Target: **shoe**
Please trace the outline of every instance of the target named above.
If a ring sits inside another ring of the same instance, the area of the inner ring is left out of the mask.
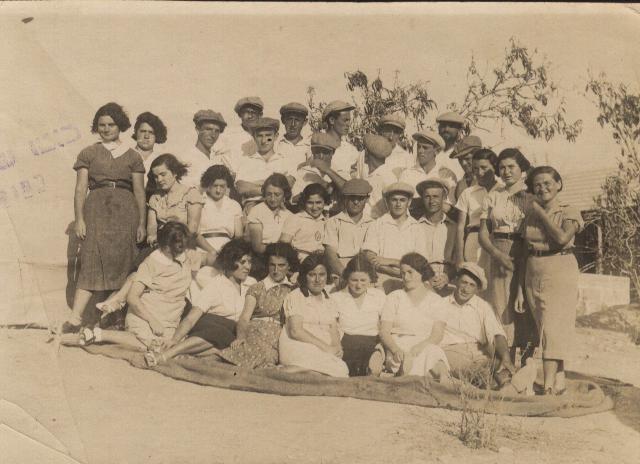
[[[80,346],[86,346],[92,344],[95,340],[96,342],[96,337],[93,330],[89,328],[85,327],[80,331],[79,336],[79,342],[78,342]]]
[[[60,333],[62,334],[71,333],[76,333],[80,332],[81,328],[81,326],[79,325],[75,325],[69,322],[69,321],[65,321],[61,327]]]
[[[95,305],[97,309],[104,314],[100,317],[105,317],[106,315],[122,309],[125,305],[125,302],[113,302],[104,301]]]

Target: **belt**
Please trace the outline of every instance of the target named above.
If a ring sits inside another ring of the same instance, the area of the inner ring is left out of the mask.
[[[566,255],[574,253],[574,247],[558,250],[539,250],[529,249],[529,255],[537,257],[544,257],[560,255]]]
[[[465,233],[479,232],[480,228],[480,226],[470,226],[465,229]]]
[[[510,233],[498,232],[494,232],[493,234],[493,238],[500,239],[506,239],[514,241],[518,240],[522,240],[522,235],[519,233]]]
[[[119,188],[124,189],[129,191],[133,191],[132,185],[125,181],[110,181],[104,180],[106,181],[102,181],[93,183],[89,186],[89,190],[94,190],[102,188],[110,188],[114,189]]]
[[[222,237],[224,237],[229,238],[229,237],[228,233],[224,232],[209,232],[205,233],[202,233],[201,236],[205,238]]]

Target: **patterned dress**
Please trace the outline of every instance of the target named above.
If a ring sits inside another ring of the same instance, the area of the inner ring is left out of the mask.
[[[223,350],[220,356],[227,361],[238,366],[251,369],[275,366],[278,362],[278,342],[282,325],[282,309],[284,300],[291,290],[291,286],[288,282],[278,284],[268,277],[249,288],[247,295],[256,299],[256,305],[247,329],[247,333],[244,343],[237,348],[230,347]]]
[[[80,253],[81,266],[76,287],[89,291],[116,290],[122,286],[133,267],[134,260],[137,254],[136,233],[140,217],[134,194],[127,188],[94,188],[106,181],[110,181],[132,185],[132,173],[145,173],[142,158],[135,150],[116,147],[112,152],[101,143],[97,143],[82,150],[73,166],[74,170],[87,169],[89,178],[89,192],[84,205],[83,213],[86,226],[86,236],[81,246]]]

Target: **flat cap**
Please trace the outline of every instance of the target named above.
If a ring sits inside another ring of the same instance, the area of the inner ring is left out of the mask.
[[[250,123],[250,127],[253,132],[263,129],[270,129],[275,132],[279,131],[280,123],[277,119],[266,117],[260,117]]]
[[[258,108],[261,112],[264,108],[264,105],[260,97],[252,96],[254,97],[246,97],[239,99],[234,108],[234,110],[239,116],[239,114],[243,107],[248,106],[252,106]]]
[[[446,195],[448,194],[449,188],[446,182],[438,177],[430,177],[418,183],[416,187],[416,191],[421,198],[425,190],[429,188],[434,188],[434,187],[443,189]]]
[[[370,194],[372,190],[371,186],[366,180],[360,179],[351,179],[344,183],[342,194],[345,196],[351,195],[354,196],[365,196]]]
[[[200,110],[194,114],[193,118],[193,122],[197,125],[203,122],[207,121],[217,123],[223,131],[227,124],[222,115],[222,114],[209,109],[204,110]]]
[[[350,111],[356,108],[353,105],[343,101],[335,100],[326,105],[323,111],[322,116],[322,120],[325,121],[332,113],[346,111]]]
[[[444,149],[445,145],[445,142],[439,134],[433,131],[427,130],[423,130],[413,134],[412,138],[420,143],[430,143],[435,146],[439,147],[440,149]]]
[[[311,147],[320,147],[328,149],[334,151],[338,148],[339,144],[339,140],[335,137],[329,134],[320,132],[316,132],[311,135],[310,143]]]
[[[454,159],[458,157],[464,156],[482,148],[482,144],[481,140],[478,136],[470,135],[465,137],[456,144],[453,151],[450,155],[450,158]]]
[[[291,102],[284,105],[280,108],[280,112],[281,116],[289,113],[302,114],[305,118],[308,114],[308,109],[303,105],[299,103],[295,102]]]
[[[393,126],[399,128],[404,131],[406,127],[406,122],[404,116],[399,113],[394,113],[392,114],[383,116],[380,120],[379,126],[386,126],[384,125]]]
[[[437,123],[444,122],[456,123],[457,124],[464,125],[465,121],[465,119],[459,114],[455,112],[447,112],[437,116],[436,121]]]
[[[393,193],[402,193],[406,194],[409,198],[413,198],[415,192],[414,188],[410,185],[404,182],[396,182],[383,187],[383,194],[385,197]]]
[[[480,289],[484,289],[487,288],[487,281],[484,270],[477,264],[473,262],[465,262],[461,265],[459,273],[465,271],[476,277],[480,282]]]
[[[373,134],[364,134],[363,141],[365,150],[378,159],[382,158],[386,158],[392,153],[393,147],[391,143],[384,137],[379,135]]]

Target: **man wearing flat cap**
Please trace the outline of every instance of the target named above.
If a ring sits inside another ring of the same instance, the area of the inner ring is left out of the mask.
[[[406,124],[404,116],[398,113],[383,116],[380,121],[378,128],[378,133],[389,141],[393,148],[392,152],[386,161],[387,165],[392,168],[407,169],[415,164],[415,156],[410,153],[403,148],[400,143],[404,135]]]
[[[365,134],[363,138],[364,151],[359,154],[357,160],[352,169],[351,177],[365,180],[372,186],[372,191],[368,203],[370,207],[368,211],[372,218],[376,219],[382,216],[387,210],[387,206],[383,198],[383,191],[386,186],[396,182],[397,178],[396,174],[392,168],[386,164],[386,160],[391,154],[393,148],[390,142],[383,136],[372,134]]]
[[[338,147],[335,152],[332,162],[334,169],[342,178],[346,179],[350,178],[351,167],[356,161],[359,153],[355,146],[348,142],[346,138],[350,129],[351,119],[351,111],[356,107],[343,101],[335,100],[326,105],[322,114],[322,121],[326,128],[326,133],[334,137],[338,140]]]
[[[449,281],[450,275],[454,269],[454,250],[456,235],[456,223],[447,217],[443,208],[446,200],[450,183],[436,177],[432,177],[418,183],[416,189],[422,203],[422,209],[424,213],[418,220],[422,231],[419,251],[430,263],[435,275],[431,280],[432,287],[438,292],[444,292]]]
[[[307,123],[308,109],[302,104],[295,102],[284,104],[280,109],[281,121],[284,127],[285,131],[278,139],[275,148],[276,151],[281,154],[288,160],[291,165],[296,167],[305,161],[310,155],[310,143],[309,136],[305,137],[302,132]]]
[[[445,146],[442,152],[438,155],[439,161],[447,167],[452,170],[458,179],[462,178],[463,173],[458,163],[451,160],[450,156],[454,149],[456,143],[462,138],[465,120],[461,115],[455,112],[446,112],[437,116],[436,121],[438,125],[438,133],[445,142]]]
[[[319,183],[329,192],[334,200],[338,198],[338,194],[346,180],[339,176],[332,167],[332,159],[338,146],[338,142],[336,138],[326,133],[317,132],[312,134],[310,141],[311,158],[299,165],[297,169],[293,175],[294,179],[294,183],[292,187],[292,204],[297,204],[298,197],[305,187],[312,183]]]
[[[293,178],[288,170],[286,161],[282,155],[274,151],[274,145],[278,134],[280,123],[276,118],[261,117],[250,122],[256,148],[256,153],[242,156],[237,162],[236,189],[241,198],[245,213],[257,202],[261,199],[261,193],[262,185],[268,176],[276,172],[287,176],[290,182],[293,183]]]
[[[408,184],[396,182],[385,187],[383,193],[389,212],[375,220],[368,229],[362,247],[370,261],[374,264],[379,275],[377,286],[383,288],[386,293],[401,287],[401,283],[398,279],[400,275],[399,263],[401,258],[407,253],[420,251],[421,238],[422,230],[418,222],[408,214],[409,203],[414,194],[414,188]]]
[[[260,97],[254,96],[249,97],[244,97],[238,100],[233,109],[240,119],[240,124],[231,126],[225,133],[220,142],[227,154],[235,163],[242,156],[255,154],[257,150],[251,129],[251,123],[263,115],[264,105]]]
[[[399,181],[405,182],[411,185],[415,188],[421,182],[430,178],[437,178],[445,182],[449,193],[443,206],[446,212],[456,203],[453,194],[457,181],[455,174],[448,168],[438,161],[437,155],[444,149],[445,143],[443,139],[435,132],[427,130],[423,130],[413,134],[412,138],[415,142],[416,160],[415,164],[411,167],[404,170],[400,173]],[[422,202],[420,201],[418,192],[416,192],[416,197],[411,207],[411,214],[415,217],[419,217],[422,213]]]
[[[193,119],[197,136],[196,145],[182,151],[177,156],[180,161],[189,165],[188,172],[181,180],[181,184],[200,187],[200,178],[206,169],[214,165],[224,165],[231,169],[231,164],[227,153],[218,147],[214,147],[220,136],[225,130],[227,124],[222,115],[210,109],[196,111]]]
[[[370,193],[372,189],[366,180],[359,179],[350,179],[344,185],[342,191],[343,211],[327,220],[325,227],[325,232],[323,244],[332,274],[341,276],[348,261],[361,251],[366,233],[373,220],[364,210]]]
[[[458,161],[464,173],[463,177],[457,183],[455,191],[455,199],[459,198],[462,192],[467,188],[476,185],[476,180],[473,174],[472,163],[474,153],[482,148],[482,141],[478,136],[470,135],[465,137],[456,144],[454,150],[450,156]]]
[[[517,372],[511,360],[505,331],[495,315],[491,305],[477,295],[479,291],[487,287],[487,281],[483,269],[475,263],[466,262],[461,265],[455,281],[456,289],[450,296],[444,298],[443,305],[446,325],[444,337],[440,344],[446,355],[453,375],[458,376],[466,371],[484,366],[490,366],[498,385],[502,386],[507,379]]]

